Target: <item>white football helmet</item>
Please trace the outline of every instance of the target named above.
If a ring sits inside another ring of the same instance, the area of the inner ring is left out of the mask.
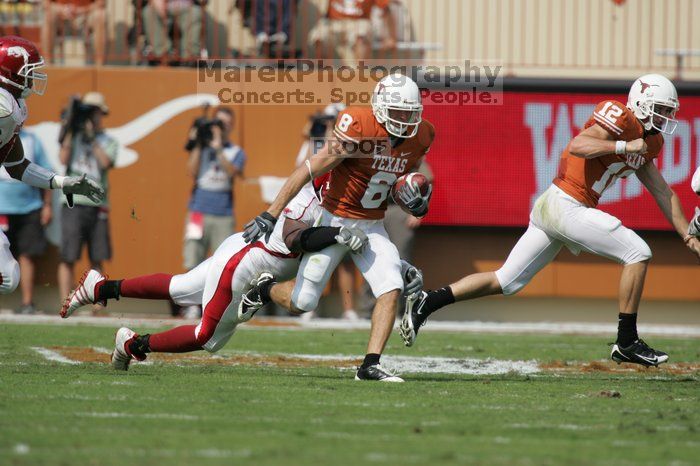
[[[680,106],[676,89],[672,82],[664,76],[657,74],[647,74],[635,80],[629,92],[627,106],[642,123],[647,131],[655,129],[665,134],[672,134],[676,129],[677,121],[674,117]]]
[[[384,77],[376,86],[372,98],[372,107],[374,115],[378,122],[384,126],[388,133],[396,137],[409,138],[415,135],[422,120],[422,113],[423,109],[420,91],[416,83],[410,78],[398,73]]]

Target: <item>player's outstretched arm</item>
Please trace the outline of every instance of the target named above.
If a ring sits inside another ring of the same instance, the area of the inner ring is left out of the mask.
[[[305,184],[313,179],[326,173],[342,162],[343,158],[337,155],[330,155],[327,144],[315,155],[308,159],[306,163],[295,170],[287,180],[271,205],[268,209],[246,224],[244,228],[244,240],[250,243],[265,235],[266,241],[271,234],[277,219],[285,207],[299,192]]]
[[[595,124],[584,130],[575,137],[571,142],[569,148],[570,153],[575,156],[588,159],[595,158],[610,154],[617,154],[638,153],[642,154],[647,152],[647,146],[643,139],[637,139],[629,142],[621,141],[615,141],[610,133],[609,133],[599,125]]]
[[[356,228],[323,226],[319,227],[313,227],[301,221],[285,218],[283,226],[283,237],[285,244],[290,251],[295,253],[320,251],[329,246],[340,244],[347,246],[350,251],[354,253],[360,253],[368,243],[368,238],[364,232]]]
[[[642,183],[654,198],[661,211],[680,236],[685,240],[687,246],[700,258],[700,239],[688,235],[689,225],[684,213],[679,199],[675,192],[669,186],[654,163],[647,163],[636,171],[637,176]]]
[[[89,179],[84,174],[80,177],[60,176],[24,158],[24,151],[21,143],[18,139],[8,154],[6,160],[3,164],[10,176],[31,186],[42,189],[61,189],[66,194],[69,206],[72,207],[73,203],[72,198],[73,194],[80,194],[88,197],[95,202],[101,201],[104,197],[105,193],[101,186],[97,183]]]

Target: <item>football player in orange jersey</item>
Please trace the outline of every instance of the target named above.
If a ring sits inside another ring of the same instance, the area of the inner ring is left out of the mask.
[[[393,327],[398,298],[404,287],[402,274],[419,274],[415,268],[403,269],[397,249],[388,238],[382,222],[390,189],[397,178],[419,166],[434,140],[434,127],[422,117],[421,95],[417,85],[407,76],[395,74],[386,77],[378,83],[373,94],[372,107],[350,107],[340,113],[336,121],[333,139],[291,175],[268,210],[246,225],[245,233],[250,242],[271,231],[283,207],[309,179],[332,170],[329,190],[324,198],[320,224],[339,228],[350,225],[365,232],[368,238],[368,247],[351,257],[371,288],[377,300],[372,316],[372,326],[366,357],[356,376],[357,380],[404,381],[381,367],[379,359]],[[296,313],[308,312],[315,309],[331,274],[347,252],[347,248],[337,244],[304,256],[295,282],[279,283],[262,283],[257,287],[264,303],[271,299]],[[423,196],[415,186],[406,183],[401,192],[413,214],[420,218],[427,213],[430,194]],[[340,143],[344,150],[334,150]]]
[[[517,293],[546,265],[552,261],[564,245],[576,254],[585,251],[611,259],[623,265],[619,291],[619,323],[617,340],[611,352],[612,360],[654,366],[667,361],[669,355],[651,348],[637,336],[636,319],[648,264],[652,256],[649,246],[633,231],[623,226],[620,220],[596,208],[602,193],[618,179],[635,174],[655,199],[662,212],[692,252],[700,257],[700,239],[687,235],[689,225],[679,200],[663,178],[652,160],[658,156],[664,141],[662,134],[671,134],[676,126],[675,114],[679,107],[676,89],[668,79],[655,73],[636,79],[630,90],[627,105],[609,99],[599,103],[582,130],[562,153],[558,174],[553,183],[536,201],[530,216],[529,228],[518,242],[501,268],[494,272],[472,274],[445,288],[418,294],[407,302],[400,330],[405,344],[410,347],[414,342],[420,327],[431,313],[453,302],[498,294],[511,295]]]

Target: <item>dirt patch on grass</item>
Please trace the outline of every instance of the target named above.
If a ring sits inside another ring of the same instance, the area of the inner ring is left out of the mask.
[[[296,356],[247,354],[225,355],[213,355],[203,352],[178,354],[158,353],[149,353],[147,361],[159,363],[205,365],[234,366],[244,365],[249,366],[266,366],[282,368],[305,368],[318,367],[341,368],[354,368],[362,363],[362,359],[318,358],[312,358]],[[87,347],[51,347],[50,349],[71,360],[86,363],[110,363],[110,355],[95,348]]]
[[[645,374],[654,373],[676,375],[690,375],[700,373],[700,364],[696,363],[682,363],[664,364],[658,367],[652,367],[646,368],[640,365],[624,364],[618,364],[612,361],[573,362],[563,361],[553,361],[540,364],[540,368],[546,371],[559,372],[584,373],[643,373]]]

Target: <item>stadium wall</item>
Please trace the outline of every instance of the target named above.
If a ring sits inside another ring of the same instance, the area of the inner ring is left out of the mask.
[[[196,93],[195,73],[191,70],[161,68],[148,71],[124,68],[74,69],[50,69],[50,86],[46,96],[30,99],[30,117],[26,127],[42,136],[50,156],[56,160],[58,147],[55,141],[60,110],[72,94],[96,90],[104,94],[111,111],[104,123],[125,143],[116,168],[110,175],[111,227],[115,259],[107,265],[107,273],[116,278],[160,271],[181,272],[181,249],[186,208],[192,182],[186,171],[186,154],[183,147],[190,124],[202,111],[188,98]],[[414,261],[425,271],[428,286],[440,285],[473,271],[492,270],[500,265],[521,233],[527,219],[522,212],[512,213],[518,218],[502,227],[468,226],[469,213],[483,208],[489,198],[473,199],[468,195],[456,202],[449,189],[439,200],[462,213],[456,222],[433,221],[418,232]],[[233,139],[244,147],[248,155],[246,170],[247,181],[236,185],[236,217],[238,227],[265,208],[256,178],[263,175],[286,177],[293,168],[296,154],[302,141],[301,129],[309,115],[318,109],[312,106],[259,106],[236,107],[237,123]],[[485,141],[514,138],[513,128],[492,126],[479,119],[479,107],[456,107],[453,127],[473,132],[463,146],[454,146],[450,132],[438,125],[438,137],[443,140],[430,154],[430,161],[438,168],[445,161],[455,157],[504,162],[493,169],[478,169],[478,182],[510,194],[518,191],[506,171],[533,164],[533,151],[523,149],[522,160],[506,159],[516,154],[500,154],[499,146]],[[620,266],[586,255],[576,258],[564,251],[557,260],[543,271],[521,296],[593,297],[612,298],[616,296]],[[642,231],[641,235],[649,242],[655,255],[649,274],[646,297],[650,299],[700,300],[700,269],[675,234],[665,231]],[[688,171],[700,164],[697,128],[689,133],[688,146],[680,144],[676,158],[689,158]],[[41,264],[40,283],[54,282],[55,254]],[[460,185],[461,180],[444,181],[445,174],[438,169],[436,189],[453,184]],[[686,207],[690,213],[694,199],[685,195]],[[649,221],[658,222],[659,213],[650,213]],[[700,127],[699,111],[692,123]],[[523,140],[524,147],[532,147],[531,140]],[[528,192],[523,196],[528,202],[534,192]],[[137,119],[149,112],[147,122]],[[553,136],[550,128],[545,131],[550,140]],[[511,118],[522,123],[522,115]],[[87,267],[84,260],[77,268]],[[643,209],[654,210],[645,203]]]

